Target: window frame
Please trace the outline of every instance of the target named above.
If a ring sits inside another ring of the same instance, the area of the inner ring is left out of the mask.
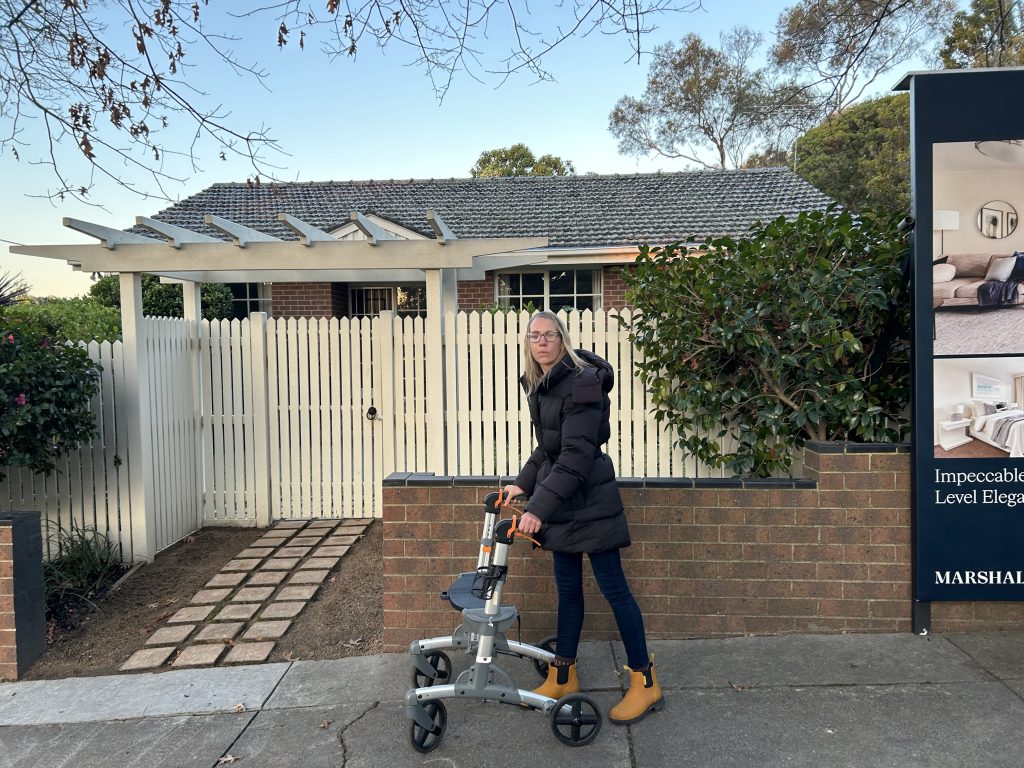
[[[350,284],[348,288],[348,316],[352,318],[361,317],[377,317],[380,311],[394,311],[398,317],[426,317],[425,295],[423,307],[412,310],[398,310],[398,293],[399,289],[425,288],[425,283],[369,284]],[[388,308],[371,313],[356,313],[356,292],[363,292],[368,290],[377,291],[388,291],[389,297]]]
[[[566,265],[544,269],[503,270],[494,273],[493,280],[493,294],[495,305],[501,305],[503,297],[500,292],[500,281],[503,275],[516,275],[539,274],[543,276],[543,310],[551,309],[551,272],[581,272],[585,271],[593,273],[593,290],[588,293],[581,293],[575,292],[575,279],[574,283],[574,291],[571,295],[574,301],[582,296],[593,297],[594,301],[593,311],[603,309],[603,268],[599,267]],[[523,294],[521,290],[517,297],[521,303]],[[556,294],[561,298],[569,294]],[[506,295],[505,299],[514,298]]]

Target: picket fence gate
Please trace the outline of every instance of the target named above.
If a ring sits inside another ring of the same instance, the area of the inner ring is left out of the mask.
[[[259,312],[244,320],[202,322],[197,330],[184,319],[146,318],[145,329],[150,368],[149,407],[152,422],[140,432],[150,443],[151,467],[129,466],[127,444],[135,432],[117,398],[125,377],[121,342],[86,345],[91,357],[103,366],[100,390],[93,403],[98,425],[97,439],[62,458],[57,472],[45,478],[12,468],[0,486],[0,501],[15,509],[40,509],[52,530],[92,526],[120,543],[126,560],[135,560],[133,529],[143,511],[133,508],[128,488],[132,472],[152,472],[155,508],[146,512],[146,525],[154,526],[157,552],[205,525],[264,525],[279,518],[380,517],[383,478],[396,471],[479,476],[514,476],[535,444],[524,394],[519,386],[527,313],[446,313],[441,350],[429,350],[424,318],[383,313],[373,318],[309,318],[269,319]],[[576,346],[592,350],[609,361],[619,378],[611,396],[611,439],[606,448],[622,477],[692,477],[717,475],[674,447],[672,436],[654,419],[643,383],[633,372],[640,355],[628,339],[629,311],[587,311],[564,316]],[[427,403],[432,396],[442,398],[441,423],[429,423]],[[441,382],[441,392],[430,392],[429,381]]]

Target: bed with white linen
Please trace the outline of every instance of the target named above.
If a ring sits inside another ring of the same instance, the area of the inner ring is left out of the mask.
[[[983,414],[973,418],[969,430],[972,437],[981,440],[1009,453],[1009,456],[1015,458],[1024,457],[1024,410],[1018,409],[1007,409],[991,414]]]

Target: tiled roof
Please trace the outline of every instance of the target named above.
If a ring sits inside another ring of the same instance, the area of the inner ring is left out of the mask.
[[[266,184],[255,187],[237,183],[217,184],[157,214],[154,218],[222,238],[222,234],[202,223],[204,214],[214,214],[289,241],[297,238],[275,218],[278,212],[287,212],[328,232],[348,222],[350,211],[376,215],[432,238],[425,212],[435,210],[459,238],[547,236],[552,246],[571,247],[632,245],[744,233],[753,222],[826,207],[832,200],[785,167],[758,169],[601,176],[460,178],[420,180],[384,180]]]

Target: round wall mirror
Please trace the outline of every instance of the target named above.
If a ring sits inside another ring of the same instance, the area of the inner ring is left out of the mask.
[[[997,239],[1005,238],[1013,233],[1017,226],[1017,212],[1012,205],[1004,201],[996,201],[986,202],[979,211],[977,221],[979,230],[986,238]]]

